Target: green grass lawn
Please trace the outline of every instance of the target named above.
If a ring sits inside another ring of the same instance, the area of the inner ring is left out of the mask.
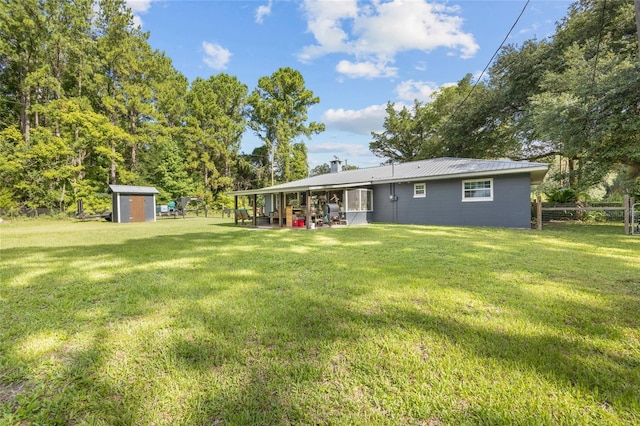
[[[462,424],[640,424],[640,237],[624,236],[621,226],[564,226],[537,231],[500,229],[378,225],[314,230],[259,230],[228,224],[229,219],[191,219],[139,224],[116,224],[105,222],[23,221],[0,224],[0,424],[193,425],[307,424],[457,425]]]

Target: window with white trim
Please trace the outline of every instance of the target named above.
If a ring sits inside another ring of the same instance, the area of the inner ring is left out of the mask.
[[[413,197],[416,198],[425,198],[426,196],[426,184],[424,183],[415,183],[414,186],[414,192]]]
[[[462,181],[462,202],[485,201],[493,201],[493,178],[488,179],[466,180]]]

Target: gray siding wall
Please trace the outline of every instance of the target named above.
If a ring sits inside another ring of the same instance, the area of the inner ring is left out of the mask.
[[[120,208],[117,222],[122,223],[129,223],[131,214],[130,204],[128,195],[120,194],[114,194],[119,200],[119,204]]]
[[[372,222],[385,222],[407,224],[421,224],[463,226],[486,226],[524,228],[530,228],[531,219],[530,200],[530,174],[518,174],[520,175],[498,176],[493,178],[493,201],[462,202],[462,179],[454,179],[439,181],[426,181],[426,198],[413,198],[414,183],[388,184],[374,186],[374,211],[371,218]],[[394,203],[389,200],[390,191],[395,191],[397,199]]]
[[[156,220],[155,200],[155,196],[153,195],[145,195],[144,199],[145,221],[150,222],[152,222]]]
[[[368,219],[369,215],[372,212],[346,212],[345,215],[346,220],[348,225],[357,225],[364,224],[368,223]]]

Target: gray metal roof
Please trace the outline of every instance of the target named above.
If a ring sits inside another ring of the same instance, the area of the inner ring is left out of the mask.
[[[235,192],[231,194],[240,195],[259,194],[281,192],[291,192],[307,190],[318,190],[330,188],[364,186],[384,183],[421,181],[452,178],[468,178],[509,174],[530,173],[533,184],[541,182],[547,172],[549,165],[545,163],[505,160],[488,160],[453,158],[437,158],[432,159],[389,165],[330,173],[306,178],[265,188]]]
[[[159,194],[159,191],[155,187],[141,186],[116,185],[109,185],[109,192],[114,193],[137,194],[143,194],[147,195],[150,194]]]

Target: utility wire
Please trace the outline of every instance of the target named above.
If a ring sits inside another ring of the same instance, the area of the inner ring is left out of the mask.
[[[453,111],[450,117],[453,117],[455,114],[463,105],[466,102],[482,79],[482,78],[496,56],[500,51],[523,15],[527,7],[531,0],[527,0],[518,16],[506,35],[490,59],[471,89],[466,96],[460,103]]]

